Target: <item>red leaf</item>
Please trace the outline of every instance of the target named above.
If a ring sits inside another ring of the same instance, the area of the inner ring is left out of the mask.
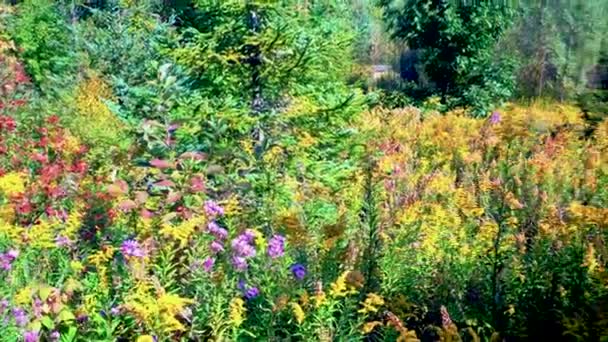
[[[163,180],[154,184],[155,186],[160,187],[172,187],[176,184],[170,180]]]
[[[119,203],[118,206],[119,209],[125,211],[130,211],[133,209],[137,207],[137,205],[134,201],[130,200],[126,200]]]
[[[173,168],[174,166],[175,165],[171,162],[164,160],[158,159],[154,159],[149,162],[151,166],[161,169]]]
[[[180,200],[182,196],[183,195],[179,192],[172,192],[168,194],[167,199],[167,203],[172,204]]]

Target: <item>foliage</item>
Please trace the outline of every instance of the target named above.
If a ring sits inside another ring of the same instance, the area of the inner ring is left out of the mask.
[[[455,68],[456,81],[441,96],[403,81],[379,80],[396,93],[369,92],[359,89],[366,67],[353,65],[356,45],[363,44],[369,28],[361,28],[370,5],[336,1],[235,1],[67,3],[31,1],[0,9],[0,25],[20,24],[0,33],[0,329],[6,341],[288,341],[425,341],[549,339],[599,340],[608,334],[607,291],[608,122],[599,117],[591,128],[579,108],[553,102],[503,106],[486,118],[476,118],[479,112],[448,108],[467,104],[480,108],[495,100],[486,85],[503,77],[490,56],[490,41],[503,34],[494,24],[479,30],[481,49],[454,59],[472,72]],[[430,20],[476,30],[491,14],[485,4],[467,22],[455,6]],[[66,28],[55,42],[22,25],[27,21],[40,27]],[[66,57],[79,56],[78,63],[63,69],[56,43],[71,42]],[[460,32],[452,36],[460,42],[473,43]],[[493,71],[481,81],[471,74]],[[392,96],[411,91],[415,96]]]
[[[53,1],[45,0],[26,0],[20,5],[8,26],[9,31],[16,44],[20,47],[20,56],[23,60],[26,69],[38,86],[43,87],[48,91],[52,91],[54,86],[61,86],[52,83],[60,80],[55,78],[59,75],[66,77],[76,69],[76,60],[71,49],[73,42],[70,37],[70,30],[67,22],[60,12],[59,8]]]
[[[492,106],[509,98],[514,90],[513,67],[512,62],[505,56],[497,56],[494,52],[497,42],[509,26],[514,14],[512,10],[507,7],[483,1],[477,5],[459,5],[454,2],[431,0],[414,0],[401,3],[390,1],[381,1],[387,19],[395,37],[403,39],[411,49],[418,49],[422,51],[423,70],[428,78],[432,91],[440,95],[449,108],[460,107],[472,107],[476,115],[486,115]]]

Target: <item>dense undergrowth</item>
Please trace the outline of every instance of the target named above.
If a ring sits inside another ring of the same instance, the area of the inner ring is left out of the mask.
[[[346,83],[350,64],[340,59],[349,43],[348,23],[325,15],[341,8],[322,2],[293,16],[285,8],[267,4],[252,8],[270,19],[257,31],[232,18],[244,17],[252,10],[238,1],[214,2],[200,1],[199,10],[217,11],[207,28],[171,24],[160,16],[147,16],[145,8],[127,3],[118,11],[84,13],[76,25],[61,21],[63,13],[42,0],[0,9],[4,23],[12,25],[0,39],[0,341],[396,341],[605,340],[608,335],[608,121],[588,122],[577,107],[554,103],[502,106],[486,118],[471,118],[465,109],[439,114],[431,100],[425,108],[372,109],[360,91]],[[35,31],[48,25],[49,31],[63,36],[51,45]],[[202,20],[207,12],[195,12],[181,17]],[[244,57],[266,53],[260,65]],[[345,44],[325,45],[327,35]]]

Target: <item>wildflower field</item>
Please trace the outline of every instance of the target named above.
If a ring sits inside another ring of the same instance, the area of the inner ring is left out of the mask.
[[[608,341],[608,120],[589,121],[578,106],[552,101],[496,105],[486,116],[472,115],[468,109],[442,110],[433,97],[423,105],[391,108],[374,102],[374,94],[349,81],[354,66],[342,57],[353,47],[350,34],[337,1],[288,5],[271,2],[198,1],[198,10],[214,12],[213,16],[193,15],[176,24],[166,13],[135,1],[122,1],[115,11],[77,9],[50,1],[30,0],[15,6],[0,5],[0,341],[135,341],[583,341]],[[260,27],[249,28],[244,20],[252,11],[267,19]],[[195,17],[205,25],[184,24]]]

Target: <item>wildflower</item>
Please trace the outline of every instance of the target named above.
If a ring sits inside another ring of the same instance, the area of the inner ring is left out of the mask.
[[[279,235],[274,235],[270,240],[268,244],[267,252],[270,257],[274,259],[280,257],[284,255],[284,251],[285,239],[283,236]]]
[[[219,242],[214,240],[210,245],[210,249],[212,252],[212,253],[216,254],[220,252],[224,251],[224,249],[223,245]]]
[[[110,310],[110,314],[114,316],[120,315],[121,311],[120,307],[112,307]]]
[[[215,259],[210,257],[210,258],[205,259],[205,260],[203,263],[203,269],[207,272],[211,272],[215,263]]]
[[[244,271],[246,270],[248,266],[247,261],[245,258],[236,256],[233,256],[232,259],[232,264],[234,268],[238,271]]]
[[[297,303],[291,303],[292,309],[292,311],[296,320],[298,324],[300,324],[304,321],[305,317],[305,314],[301,306]]]
[[[335,282],[331,284],[330,294],[335,297],[342,297],[346,296],[355,292],[354,287],[347,285],[347,279],[349,272],[347,271],[342,273]]]
[[[128,258],[129,257],[134,257],[141,258],[145,257],[145,251],[143,250],[138,242],[134,240],[126,240],[122,243],[121,247],[121,251],[124,256]]]
[[[143,335],[138,337],[136,342],[156,342],[157,340],[156,338],[150,335]]]
[[[214,221],[212,221],[208,223],[207,228],[208,232],[220,240],[224,240],[227,238],[228,234],[227,230],[223,228],[222,228]]]
[[[305,266],[302,264],[296,263],[290,267],[290,269],[294,277],[295,278],[300,281],[301,280],[303,280],[306,275],[307,271]]]
[[[358,311],[358,312],[364,314],[377,312],[379,307],[385,304],[383,298],[373,293],[368,293],[367,297],[363,303],[362,304],[363,308],[359,310]]]
[[[500,123],[501,119],[501,116],[499,112],[495,111],[496,112],[493,112],[489,118],[489,122],[494,125]]]
[[[28,319],[27,315],[23,309],[16,307],[17,308],[13,308],[12,313],[14,320],[15,318],[15,323],[19,326],[23,327],[24,326],[28,323],[29,319]]]
[[[232,241],[232,248],[235,254],[242,257],[251,257],[255,256],[256,252],[254,246],[252,246],[248,239],[241,235]]]
[[[367,322],[363,325],[362,330],[362,331],[364,334],[368,334],[374,330],[376,326],[382,326],[383,324],[382,322],[378,321],[373,321],[371,322]]]
[[[5,269],[3,270],[9,271],[12,267],[12,262],[18,257],[19,253],[17,250],[12,249],[6,252],[7,253],[0,254],[0,268]]]
[[[39,340],[39,336],[38,332],[34,331],[25,331],[23,337],[24,335],[24,342],[38,342]]]
[[[325,303],[326,297],[325,293],[322,288],[323,287],[319,287],[316,292],[314,298],[313,296],[314,303],[316,308],[318,308]],[[316,284],[321,285],[320,281]]]
[[[245,291],[244,295],[247,300],[251,300],[256,298],[259,294],[260,292],[258,288],[256,287],[251,287]]]
[[[212,218],[214,218],[218,216],[223,216],[224,214],[224,209],[215,202],[210,200],[205,202],[204,207],[206,214]]]
[[[21,193],[25,191],[25,184],[23,180],[22,175],[18,173],[8,173],[0,177],[0,192],[8,196],[12,196]]]
[[[233,326],[238,327],[244,322],[244,315],[246,311],[244,305],[244,301],[238,297],[234,297],[230,303],[230,322]]]

